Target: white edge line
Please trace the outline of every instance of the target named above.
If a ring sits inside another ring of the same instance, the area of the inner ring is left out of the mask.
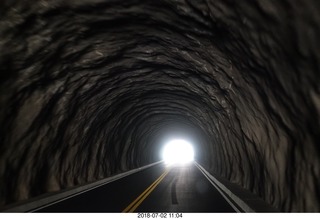
[[[229,201],[227,197],[225,196],[221,190],[222,190],[240,207],[246,212],[255,212],[252,208],[247,205],[246,203],[233,193],[226,187],[221,183],[207,171],[199,164],[196,161],[195,163],[196,165],[199,169],[211,183],[220,193],[233,208],[238,212],[240,212],[233,203]]]
[[[18,206],[6,209],[1,211],[2,212],[33,212],[52,205],[65,200],[81,194],[107,184],[125,177],[153,166],[163,162],[164,161],[159,161],[154,163],[138,168],[113,176],[79,187],[57,194],[33,201],[29,203],[22,204]]]
[[[199,167],[197,163],[196,164],[196,165],[198,168],[208,180],[217,190],[230,205],[235,211],[239,213],[240,212],[242,212],[228,199],[218,186],[217,186],[210,180],[209,175],[208,177],[206,173],[205,175],[205,172]]]

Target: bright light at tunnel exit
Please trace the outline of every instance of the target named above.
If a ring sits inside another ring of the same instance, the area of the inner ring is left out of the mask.
[[[176,139],[171,141],[164,146],[162,157],[166,164],[186,164],[194,160],[194,153],[192,144],[184,140],[180,139]]]

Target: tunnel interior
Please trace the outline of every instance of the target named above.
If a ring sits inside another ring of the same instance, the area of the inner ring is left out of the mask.
[[[4,206],[51,192],[58,191],[101,179],[161,160],[160,151],[165,142],[174,138],[186,139],[195,146],[195,159],[210,172],[228,180],[250,191],[281,211],[320,211],[319,161],[320,129],[320,46],[319,42],[320,32],[319,2],[315,0],[302,1],[259,1],[207,0],[195,1],[187,0],[135,1],[70,0],[14,1],[5,0],[0,3],[0,105],[0,205]]]

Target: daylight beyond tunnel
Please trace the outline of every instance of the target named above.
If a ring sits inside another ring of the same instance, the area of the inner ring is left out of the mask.
[[[17,1],[5,0],[0,2],[0,105],[0,205],[4,206],[49,192],[61,190],[103,178],[160,160],[161,147],[170,139],[185,139],[193,144],[195,152],[194,159],[210,171],[256,194],[281,211],[320,211],[319,169],[320,139],[320,33],[319,0],[248,1],[224,0],[206,0],[200,1],[182,0],[140,1],[65,0]]]

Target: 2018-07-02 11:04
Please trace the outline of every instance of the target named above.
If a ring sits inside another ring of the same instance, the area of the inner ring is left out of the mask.
[[[183,214],[181,213],[138,213],[137,216],[137,218],[182,218],[183,216]]]

